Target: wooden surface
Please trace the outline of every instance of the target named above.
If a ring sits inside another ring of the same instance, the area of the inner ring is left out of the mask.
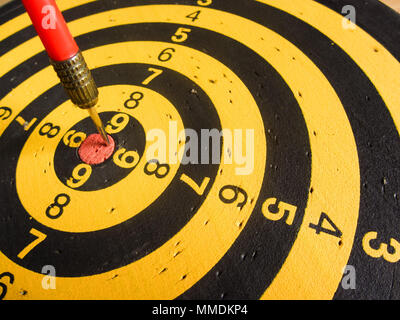
[[[391,7],[398,12],[400,12],[400,0],[382,0],[382,2]]]
[[[9,0],[0,0],[0,6],[1,6],[11,1]]]

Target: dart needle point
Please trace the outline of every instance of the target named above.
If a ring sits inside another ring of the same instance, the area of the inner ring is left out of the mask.
[[[97,129],[99,133],[102,137],[106,145],[108,146],[110,143],[109,139],[104,127],[103,123],[100,118],[94,106],[90,108],[88,108],[88,110],[89,114]]]

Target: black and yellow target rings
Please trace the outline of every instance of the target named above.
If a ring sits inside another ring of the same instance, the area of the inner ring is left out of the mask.
[[[0,35],[0,296],[5,299],[389,299],[400,297],[399,273],[400,253],[400,63],[400,46],[394,30],[400,30],[400,16],[377,1],[285,0],[145,0],[58,0],[58,4],[91,70],[100,91],[99,113],[115,143],[114,154],[101,165],[90,165],[80,160],[79,147],[94,130],[87,113],[73,106],[66,96],[22,5],[15,2],[2,9]],[[250,166],[242,161],[240,167],[229,161],[186,161],[173,142],[177,140],[182,150],[190,142],[202,147],[203,131],[243,133],[242,154],[226,147],[226,135],[219,136],[223,160],[236,156],[243,160],[247,149],[252,154]],[[147,157],[156,139],[155,129],[164,134],[164,143],[152,159]],[[341,14],[346,4],[355,9],[356,20],[354,25]],[[191,133],[179,140],[175,132]],[[254,144],[245,142],[248,132]],[[55,271],[50,280],[46,269]]]

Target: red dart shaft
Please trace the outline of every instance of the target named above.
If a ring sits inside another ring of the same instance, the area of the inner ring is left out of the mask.
[[[65,20],[57,6],[54,0],[22,0],[25,7],[40,38],[50,58],[55,61],[65,61],[78,53],[79,49],[67,26]]]
[[[95,108],[98,101],[98,90],[90,71],[79,48],[71,34],[63,17],[54,0],[22,0],[25,7],[40,38],[46,50],[54,69],[57,73],[64,88],[73,103],[83,109],[87,109],[98,131],[108,146],[109,141],[102,122]]]

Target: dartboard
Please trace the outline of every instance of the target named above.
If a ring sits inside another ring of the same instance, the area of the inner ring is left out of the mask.
[[[14,2],[2,8],[0,34],[0,281],[1,299],[399,299],[400,223],[400,114],[399,15],[378,1],[290,0],[97,0],[58,0],[58,4],[99,88],[98,112],[114,145],[111,154],[101,164],[87,164],[80,155],[81,146],[96,131],[87,113],[73,105],[67,97],[20,2]],[[211,148],[203,148],[198,160],[183,162],[187,144],[203,147],[204,132],[216,132],[223,161],[201,161],[214,152]],[[226,133],[243,133],[240,148],[226,149]],[[166,141],[158,151],[151,160],[146,156],[158,137]],[[176,132],[185,132],[185,136],[177,142],[184,154],[176,152]],[[353,23],[344,14],[353,7],[356,19]],[[228,161],[236,155],[240,162]],[[47,270],[55,271],[51,279]]]

